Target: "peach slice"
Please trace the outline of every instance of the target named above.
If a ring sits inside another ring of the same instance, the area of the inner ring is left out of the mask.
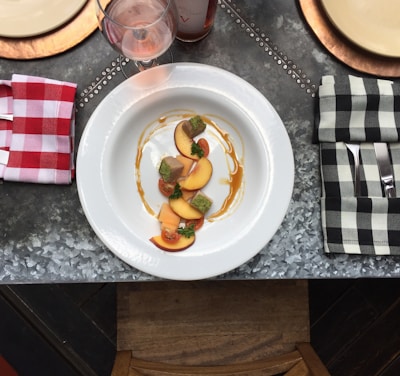
[[[192,155],[191,152],[192,145],[194,141],[187,135],[182,126],[183,122],[181,122],[177,124],[177,125],[174,132],[174,141],[177,148],[182,155],[193,160],[197,160],[200,158],[196,155]]]
[[[197,191],[181,190],[182,192],[182,197],[185,201],[189,201],[193,198]]]
[[[199,160],[187,178],[183,180],[179,183],[182,189],[189,190],[196,190],[200,189],[206,185],[210,179],[212,175],[213,169],[211,162],[206,158],[204,157],[199,159]]]
[[[194,161],[193,159],[185,157],[185,156],[179,154],[179,155],[176,156],[176,159],[183,164],[184,167],[181,174],[181,177],[186,177],[189,173],[193,165]]]
[[[181,236],[177,242],[172,244],[167,242],[162,239],[161,235],[156,235],[158,236],[153,236],[150,240],[153,244],[164,251],[175,252],[184,250],[191,246],[195,241],[195,237],[194,235],[189,238],[187,238],[183,236]]]
[[[187,202],[181,197],[177,199],[169,199],[169,205],[172,210],[180,217],[184,219],[197,219],[202,218],[203,214],[194,208]]]

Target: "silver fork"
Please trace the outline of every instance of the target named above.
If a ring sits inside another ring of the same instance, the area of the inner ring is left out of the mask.
[[[360,145],[358,144],[351,144],[347,143],[345,144],[349,151],[352,153],[354,161],[354,193],[356,197],[361,195],[360,194]]]

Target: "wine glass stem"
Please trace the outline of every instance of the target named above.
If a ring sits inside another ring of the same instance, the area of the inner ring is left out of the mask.
[[[145,70],[156,66],[159,65],[157,59],[150,59],[152,60],[135,61],[135,64],[140,72]]]

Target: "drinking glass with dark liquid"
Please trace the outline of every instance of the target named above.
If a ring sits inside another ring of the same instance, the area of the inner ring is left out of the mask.
[[[176,37],[178,39],[185,42],[196,42],[207,36],[213,26],[217,8],[218,0],[175,0],[178,12],[178,29]]]

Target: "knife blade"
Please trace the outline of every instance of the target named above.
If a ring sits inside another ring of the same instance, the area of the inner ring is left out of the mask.
[[[394,180],[393,171],[389,155],[388,148],[386,143],[382,143],[374,143],[374,147],[378,166],[381,180],[384,186],[386,197],[396,197],[396,190],[394,184]]]

